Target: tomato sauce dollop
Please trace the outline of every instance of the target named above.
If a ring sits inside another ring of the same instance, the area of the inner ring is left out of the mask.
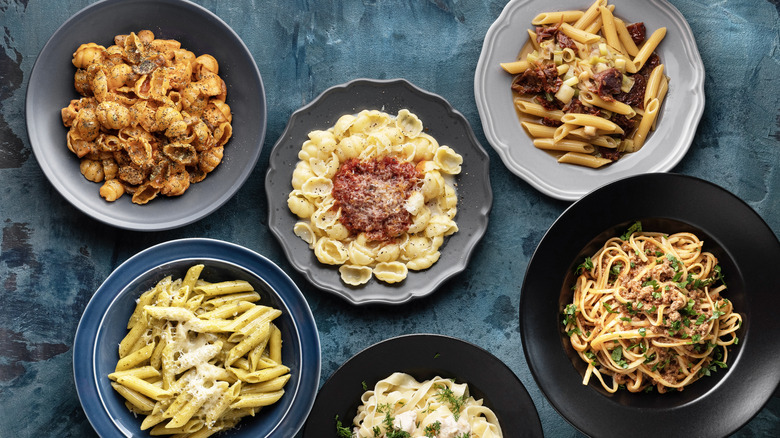
[[[340,222],[353,234],[364,232],[369,241],[389,241],[405,233],[412,223],[412,215],[405,209],[405,203],[414,190],[422,176],[413,164],[399,161],[391,156],[377,159],[360,160],[355,158],[345,161],[334,176],[332,195],[336,201],[333,208],[341,208]]]

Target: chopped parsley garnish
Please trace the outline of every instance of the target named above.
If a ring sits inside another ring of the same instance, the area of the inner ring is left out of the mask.
[[[639,329],[638,332],[641,335],[639,336],[645,337],[646,335],[646,328],[643,327]]]
[[[576,319],[575,314],[576,316],[577,309],[575,304],[568,304],[564,309],[564,317],[561,323],[565,326],[568,326],[570,324],[576,324]]]
[[[640,221],[637,221],[628,228],[624,234],[620,236],[620,240],[627,241],[634,232],[638,232],[642,231],[642,226]]]
[[[603,306],[604,306],[608,313],[619,313],[618,311],[613,309],[608,303],[604,302],[603,301]]]
[[[597,357],[592,351],[586,351],[584,354],[586,358],[588,358],[593,366],[598,366],[599,364]]]
[[[651,368],[653,370],[651,371],[661,370],[670,363],[671,357],[672,356],[668,357],[667,357],[665,361],[657,363]]]
[[[364,381],[362,381],[361,384],[363,391],[367,391],[368,389],[367,383]]]
[[[682,266],[682,264],[680,260],[675,257],[671,253],[667,253],[665,257],[669,260],[672,267],[675,271],[676,272],[678,272]]]
[[[681,310],[682,311],[679,313],[683,313],[689,315],[693,315],[696,313],[693,309],[695,302],[693,299],[689,299],[685,308]]]
[[[626,368],[628,367],[628,363],[626,361],[623,357],[623,352],[622,347],[619,346],[612,350],[612,351],[610,356],[615,363],[625,369]]]
[[[336,434],[338,438],[352,438],[352,434],[351,430],[347,427],[344,427],[339,419],[338,415],[335,416],[336,426]]]
[[[591,258],[589,257],[585,257],[584,262],[579,265],[575,268],[575,273],[579,275],[580,274],[584,271],[588,271],[592,270],[594,266]]]
[[[612,280],[614,276],[616,278],[615,279],[619,276],[622,271],[623,267],[623,264],[618,262],[613,265],[610,270],[610,280]]]
[[[723,356],[721,350],[715,350],[715,354],[713,359],[708,366],[704,367],[700,370],[700,374],[706,376],[710,376],[712,372],[716,372],[718,368],[727,368],[727,364],[726,364],[721,360]]]
[[[385,438],[411,438],[411,436],[408,432],[401,430],[393,425],[394,418],[390,414],[389,404],[386,412],[385,410],[385,417],[383,423],[385,426]],[[383,412],[379,408],[378,406],[378,412]],[[374,432],[376,436],[376,427]]]
[[[669,330],[668,331],[669,335],[674,336],[681,330],[682,322],[679,320],[672,322]]]
[[[660,289],[660,285],[658,283],[655,279],[650,279],[652,280],[648,280],[643,283],[642,282],[642,287],[646,287],[650,286],[656,291]]]
[[[679,289],[685,289],[688,284],[692,283],[694,279],[692,274],[688,274],[686,281],[678,282],[676,284]]]

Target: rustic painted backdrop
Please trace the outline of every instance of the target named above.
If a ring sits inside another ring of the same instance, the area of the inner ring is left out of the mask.
[[[269,109],[266,142],[252,177],[231,200],[211,216],[178,230],[154,233],[125,232],[94,221],[71,206],[50,185],[35,160],[26,134],[24,114],[25,92],[33,63],[46,41],[67,18],[91,2],[87,0],[0,0],[0,285],[0,437],[94,437],[77,398],[72,375],[72,343],[78,320],[93,292],[117,265],[148,246],[171,239],[200,236],[230,241],[258,251],[279,264],[302,289],[314,312],[322,343],[322,383],[349,357],[371,344],[396,335],[423,331],[456,336],[484,347],[506,362],[528,388],[542,419],[545,435],[552,437],[580,436],[546,401],[531,376],[522,353],[518,320],[520,288],[530,256],[548,227],[569,204],[546,197],[506,170],[484,137],[473,97],[473,74],[486,30],[499,14],[507,0],[338,1],[196,0],[229,24],[247,44],[263,75]],[[359,77],[376,78],[402,77],[445,98],[468,119],[491,158],[491,176],[495,199],[489,228],[467,271],[451,280],[432,296],[398,307],[357,308],[313,288],[291,268],[266,225],[267,207],[263,183],[271,148],[286,125],[289,115],[328,87]],[[742,198],[766,220],[777,235],[780,231],[780,6],[776,0],[671,0],[690,23],[706,68],[706,109],[690,151],[673,171],[713,181]],[[775,396],[751,422],[738,432],[737,436],[778,436],[780,432],[780,397]]]

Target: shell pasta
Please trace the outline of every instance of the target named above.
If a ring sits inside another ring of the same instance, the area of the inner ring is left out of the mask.
[[[454,218],[457,212],[457,196],[451,178],[461,172],[462,156],[423,131],[423,122],[405,108],[395,116],[375,110],[364,110],[356,115],[342,115],[331,128],[310,132],[298,155],[299,159],[292,174],[292,190],[288,197],[288,207],[299,219],[292,231],[307,243],[320,263],[338,266],[341,280],[348,285],[359,286],[374,278],[387,283],[397,283],[407,278],[409,270],[425,270],[438,261],[444,238],[459,230]]]
[[[410,375],[397,372],[378,382],[373,389],[365,392],[361,399],[362,403],[353,420],[352,436],[362,438],[388,436],[395,431],[395,436],[421,437],[425,436],[444,437],[499,438],[503,436],[498,420],[492,410],[484,406],[481,401],[470,397],[467,383],[456,383],[451,379],[445,379],[437,376],[430,380],[419,382]]]
[[[737,333],[743,318],[734,311],[732,303],[721,295],[726,289],[718,262],[714,255],[702,250],[703,242],[693,233],[666,234],[641,231],[641,224],[636,223],[625,235],[609,239],[601,249],[578,266],[572,302],[563,309],[563,324],[572,346],[587,365],[583,385],[595,377],[608,392],[616,392],[621,385],[632,392],[649,391],[655,388],[661,393],[671,390],[681,390],[701,377],[727,366],[728,346],[738,344]]]
[[[151,31],[143,30],[136,33],[115,36],[113,45],[106,47],[93,43],[82,44],[73,55],[72,63],[77,68],[74,81],[76,91],[83,97],[71,101],[61,112],[63,124],[69,128],[66,139],[68,149],[80,159],[80,171],[88,181],[104,183],[98,192],[107,202],[113,202],[126,193],[132,194],[132,203],[146,204],[158,196],[180,196],[194,183],[200,182],[222,162],[225,145],[232,136],[232,113],[226,101],[227,87],[219,75],[219,64],[213,56],[206,54],[198,56],[182,47],[178,41],[155,38]]]

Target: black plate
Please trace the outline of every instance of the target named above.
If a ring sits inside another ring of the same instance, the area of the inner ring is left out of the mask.
[[[536,382],[553,407],[576,428],[592,436],[725,436],[737,430],[759,412],[780,382],[780,367],[777,362],[780,341],[776,328],[776,312],[780,305],[777,280],[772,275],[780,258],[780,242],[760,216],[739,198],[714,184],[689,176],[658,173],[627,178],[599,188],[571,206],[560,216],[543,238],[529,263],[520,298],[521,334],[525,356]],[[641,220],[645,231],[671,232],[694,231],[704,242],[704,249],[718,256],[728,288],[724,293],[744,319],[742,327],[738,332],[739,344],[730,348],[727,368],[695,382],[683,391],[663,394],[619,392],[609,395],[594,378],[587,386],[582,385],[583,364],[574,354],[560,324],[560,310],[571,295],[572,267],[586,256],[591,255],[610,237],[621,234],[635,220]]]
[[[281,244],[291,264],[316,286],[339,296],[355,304],[379,303],[398,304],[432,293],[445,281],[465,269],[476,245],[485,233],[492,204],[492,193],[489,177],[489,157],[477,140],[467,120],[442,97],[420,89],[403,79],[383,80],[358,79],[326,90],[313,101],[292,114],[287,126],[271,152],[265,186],[269,205],[269,227]],[[463,156],[462,172],[455,176],[458,198],[458,212],[455,218],[460,231],[446,238],[441,249],[441,258],[431,268],[421,271],[410,271],[408,277],[400,283],[389,284],[373,279],[361,286],[353,287],[341,282],[338,267],[320,263],[308,245],[293,233],[293,228],[298,219],[287,207],[288,195],[292,189],[291,176],[298,160],[297,155],[309,132],[315,129],[325,130],[333,126],[341,115],[355,114],[365,109],[376,109],[392,114],[406,107],[423,121],[424,131],[436,138],[440,145],[447,145]]]
[[[370,387],[395,372],[406,372],[421,381],[436,377],[453,378],[459,383],[467,383],[471,395],[476,399],[484,398],[484,404],[496,414],[505,437],[542,437],[542,427],[533,402],[520,380],[503,362],[490,353],[470,343],[451,337],[429,334],[414,334],[392,338],[378,343],[362,351],[347,361],[328,379],[319,392],[304,429],[304,438],[318,438],[335,436],[335,416],[349,426],[357,411],[363,391],[363,382]]]

